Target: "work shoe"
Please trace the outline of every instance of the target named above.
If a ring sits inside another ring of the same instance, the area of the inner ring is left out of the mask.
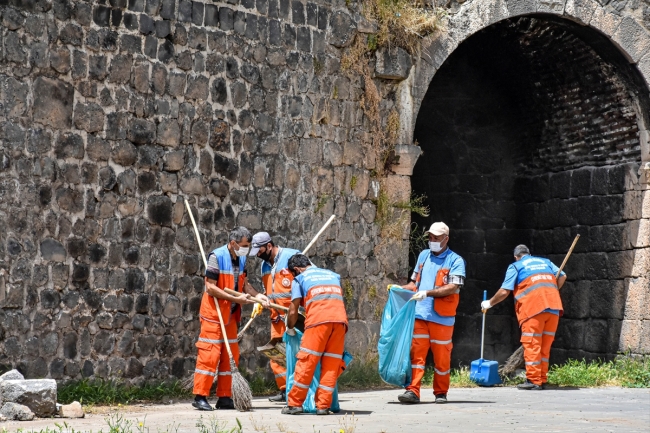
[[[547,382],[543,382],[541,386],[542,390],[546,390],[547,388]]]
[[[438,404],[443,404],[447,403],[447,398],[446,394],[439,394],[435,395],[435,403]]]
[[[286,390],[281,390],[277,395],[273,396],[268,399],[270,402],[274,402],[278,403],[282,402],[286,402]]]
[[[216,409],[235,409],[233,400],[229,397],[219,397],[217,402],[215,406]]]
[[[304,408],[300,407],[284,406],[281,412],[282,414],[295,415],[303,413],[303,409]]]
[[[534,384],[527,379],[524,383],[517,385],[517,389],[524,390],[542,390],[543,388],[542,386]]]
[[[398,400],[402,403],[413,404],[419,403],[420,401],[419,397],[412,391],[407,391],[398,396]]]
[[[206,411],[212,411],[213,409],[211,405],[208,402],[206,397],[197,395],[191,405],[199,410]]]
[[[328,409],[317,409],[316,414],[317,415],[329,415],[333,413]]]

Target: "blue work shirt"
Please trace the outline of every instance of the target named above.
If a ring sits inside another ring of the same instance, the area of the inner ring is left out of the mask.
[[[501,286],[504,290],[514,291],[517,281],[518,272],[513,263],[509,265],[507,269],[506,274],[504,281]],[[531,257],[530,255],[526,255],[519,260],[523,260],[525,256],[526,257],[531,258],[544,264],[549,268],[555,276],[559,270],[559,269],[554,263],[549,260],[545,258],[537,257]],[[559,316],[559,310],[551,309],[547,309],[541,312],[548,312]],[[564,276],[566,275],[564,271],[560,272],[560,276]]]
[[[437,274],[440,269],[449,269],[449,275],[466,277],[465,262],[463,258],[448,248],[437,256],[427,249],[421,252],[419,256],[411,279],[414,281],[418,278],[418,273],[421,264],[423,264],[418,291],[426,291],[434,289]],[[416,318],[427,321],[436,323],[447,326],[453,326],[455,323],[455,316],[440,316],[434,309],[435,298],[428,297],[416,304]]]

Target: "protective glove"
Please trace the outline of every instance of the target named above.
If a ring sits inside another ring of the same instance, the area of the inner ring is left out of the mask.
[[[411,298],[416,301],[421,301],[425,299],[426,299],[427,296],[426,291],[421,291],[419,292],[418,292]]]
[[[387,286],[387,291],[389,291],[393,288],[400,288],[402,287],[394,284],[390,284],[388,285]]]
[[[486,300],[481,302],[481,310],[484,312],[491,308],[492,306],[490,302],[490,300]]]
[[[261,304],[256,304],[253,309],[252,313],[251,314],[251,318],[254,318],[261,314],[263,310],[263,308]]]
[[[296,332],[294,328],[288,328],[287,327],[286,332],[289,336],[295,336],[296,334]]]

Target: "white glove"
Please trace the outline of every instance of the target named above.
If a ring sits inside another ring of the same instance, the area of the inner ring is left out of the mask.
[[[288,328],[287,327],[286,332],[289,336],[295,336],[296,334],[296,332],[294,328]]]
[[[490,300],[486,300],[481,302],[481,310],[484,311],[485,311],[491,308],[492,306],[490,302]]]
[[[427,296],[426,291],[422,291],[418,292],[411,298],[416,301],[420,301],[424,300]]]

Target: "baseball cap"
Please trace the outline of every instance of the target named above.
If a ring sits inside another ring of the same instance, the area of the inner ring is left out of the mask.
[[[272,241],[271,236],[266,232],[258,232],[253,236],[251,244],[251,250],[248,256],[256,256],[259,251],[260,247],[261,247]]]
[[[449,228],[445,223],[441,222],[436,222],[431,225],[431,226],[427,232],[424,233],[430,233],[436,236],[443,235],[441,234],[448,235],[449,235]]]

